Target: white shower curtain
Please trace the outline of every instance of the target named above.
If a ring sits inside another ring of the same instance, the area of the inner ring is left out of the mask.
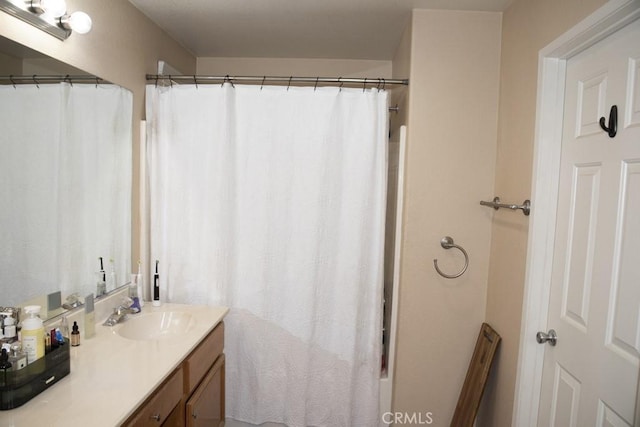
[[[0,271],[2,298],[0,305],[12,305],[41,294],[61,290],[65,295],[76,291],[82,296],[95,291],[98,257],[103,256],[107,265],[110,258],[114,259],[117,272],[123,283],[129,269],[131,253],[130,230],[131,160],[131,92],[114,85],[63,84],[0,86],[0,218]]]
[[[150,176],[151,258],[160,260],[162,291],[168,301],[197,304],[226,305],[232,308],[225,321],[227,417],[251,423],[275,422],[293,426],[378,426],[378,391],[381,357],[382,285],[387,139],[387,92],[357,89],[235,86],[227,85],[183,85],[170,88],[147,86],[148,151]]]

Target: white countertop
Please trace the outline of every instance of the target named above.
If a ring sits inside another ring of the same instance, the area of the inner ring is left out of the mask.
[[[193,321],[187,331],[176,339],[162,339],[151,341],[142,341],[126,339],[114,333],[122,324],[111,327],[96,324],[96,336],[81,341],[81,346],[71,348],[70,374],[51,387],[20,407],[0,412],[0,427],[65,426],[114,427],[124,422],[164,379],[171,373],[210,331],[221,321],[228,311],[226,307],[193,306],[165,303],[159,307],[152,307],[150,302],[143,307],[143,314],[158,311],[185,311],[191,314]]]

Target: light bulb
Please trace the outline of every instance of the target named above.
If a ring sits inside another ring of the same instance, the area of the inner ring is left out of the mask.
[[[76,11],[70,15],[66,15],[60,18],[60,23],[64,29],[71,29],[71,30],[80,34],[86,34],[91,30],[92,26],[92,21],[89,15],[85,13],[80,11]]]
[[[40,7],[44,10],[44,14],[51,17],[56,18],[63,16],[66,12],[66,8],[67,9],[65,0],[40,0]]]

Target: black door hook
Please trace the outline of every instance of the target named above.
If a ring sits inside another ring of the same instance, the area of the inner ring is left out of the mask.
[[[609,116],[609,120],[608,127],[605,123],[605,117],[600,117],[599,123],[602,129],[607,132],[610,138],[615,138],[617,131],[617,105],[612,105]]]

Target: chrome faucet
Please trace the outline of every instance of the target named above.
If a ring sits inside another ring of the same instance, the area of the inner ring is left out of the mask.
[[[113,326],[121,322],[125,318],[127,314],[132,314],[137,312],[130,307],[133,302],[130,298],[125,298],[120,306],[114,308],[112,314],[107,318],[103,324],[105,326]]]

